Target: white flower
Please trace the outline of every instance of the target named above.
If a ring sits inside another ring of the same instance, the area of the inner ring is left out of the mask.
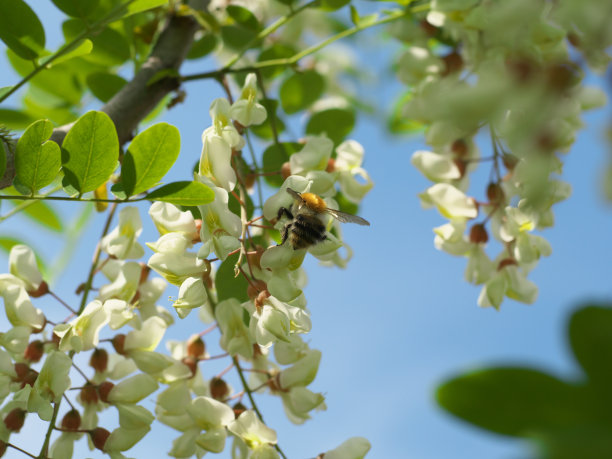
[[[110,311],[103,306],[102,302],[98,300],[94,300],[88,304],[80,315],[68,324],[59,324],[54,329],[54,333],[61,337],[59,348],[62,351],[66,351],[73,350],[77,352],[92,349],[98,345],[100,330],[110,321]]]
[[[344,442],[333,450],[327,451],[324,455],[325,459],[363,459],[371,448],[371,445],[368,440],[362,437],[352,437]]]
[[[308,385],[315,379],[321,358],[321,352],[317,350],[309,350],[304,356],[290,367],[280,372],[279,377],[280,386],[284,389],[288,389],[296,386],[300,386],[304,387]]]
[[[5,313],[10,323],[14,326],[27,326],[35,330],[41,329],[45,323],[45,317],[42,311],[34,306],[30,300],[30,298],[24,287],[17,284],[7,285],[2,294],[4,299]]]
[[[398,69],[397,73],[398,77],[404,84],[411,85],[416,85],[429,75],[438,74],[444,69],[444,64],[441,59],[431,54],[430,49],[414,46],[409,48],[399,57]]]
[[[333,147],[333,143],[328,137],[322,135],[320,136],[311,136],[307,138],[304,147],[298,152],[291,155],[289,159],[291,173],[295,175],[305,175],[308,171],[317,170],[324,170],[327,168],[329,159],[330,159]]]
[[[43,280],[36,261],[35,255],[31,248],[25,245],[18,244],[11,248],[9,256],[9,272],[16,277],[25,283],[27,291],[32,292],[36,291]]]
[[[337,155],[334,164],[334,170],[338,172],[338,181],[342,192],[347,199],[352,202],[357,204],[362,200],[366,193],[374,186],[366,170],[361,167],[363,161],[364,151],[362,145],[353,140],[346,140],[339,145],[336,149]]]
[[[256,450],[261,447],[277,443],[277,436],[275,431],[269,428],[259,420],[254,411],[248,410],[240,415],[237,419],[231,422],[228,426],[228,430],[243,440],[250,449]]]
[[[182,212],[177,207],[172,204],[159,201],[155,201],[151,206],[148,212],[160,234],[161,235],[172,232],[180,232],[185,233],[186,237],[193,240],[198,236],[195,221],[191,212],[187,211]]]
[[[230,252],[236,249],[240,246],[238,239],[241,233],[242,224],[240,218],[229,210],[228,206],[229,198],[228,192],[225,189],[217,187],[212,187],[215,194],[215,198],[213,202],[209,204],[198,206],[202,217],[202,225],[200,237],[202,242],[202,245],[198,253],[199,258],[206,258],[213,250],[222,261],[227,257]]]
[[[144,248],[136,241],[142,232],[142,223],[140,218],[138,208],[130,206],[122,209],[119,214],[119,225],[110,233],[103,238],[101,244],[102,250],[109,254],[121,259],[134,259],[141,258],[144,254]]]
[[[187,248],[192,245],[191,240],[186,237],[184,233],[174,232],[163,235],[156,243],[146,243],[155,252],[148,261],[148,265],[154,270],[164,277],[167,281],[175,285],[179,285],[185,280],[190,277],[196,277],[204,272],[204,261],[198,258],[196,254],[187,252]]]
[[[291,175],[284,181],[279,190],[265,201],[263,208],[264,217],[268,220],[272,220],[277,217],[278,209],[281,207],[290,208],[294,200],[290,194],[286,190],[290,188],[299,193],[310,192],[310,181],[303,177],[296,175]]]
[[[203,146],[199,166],[199,174],[208,178],[216,184],[228,191],[232,191],[236,185],[237,177],[231,163],[232,149],[224,138],[207,130],[203,133],[202,138]]]
[[[256,74],[250,72],[247,76],[239,99],[235,101],[230,110],[230,114],[231,118],[237,121],[244,126],[257,125],[263,123],[265,120],[267,115],[265,107],[258,103],[257,102]]]
[[[457,219],[467,219],[476,218],[478,211],[475,201],[456,188],[452,185],[445,183],[437,183],[429,188],[423,193],[419,194],[423,206],[428,206],[435,205],[440,213],[445,217],[452,220]]]
[[[460,179],[461,175],[459,169],[453,160],[449,157],[436,153],[428,151],[423,151],[419,150],[414,153],[411,159],[412,164],[427,178],[432,181],[437,182],[448,180]]]
[[[184,318],[192,309],[207,305],[209,304],[207,292],[201,277],[189,277],[180,285],[178,299],[173,304],[173,306],[176,310],[179,317]]]

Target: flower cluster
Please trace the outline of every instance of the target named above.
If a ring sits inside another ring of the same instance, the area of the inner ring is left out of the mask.
[[[482,286],[478,305],[498,308],[505,297],[526,303],[535,302],[538,287],[526,277],[541,258],[552,253],[549,243],[535,232],[554,225],[552,206],[571,195],[570,185],[560,180],[564,153],[568,152],[582,123],[580,118],[582,111],[602,105],[606,98],[600,90],[581,87],[582,71],[574,62],[569,48],[577,35],[588,41],[598,17],[579,12],[580,21],[573,21],[577,6],[552,4],[522,0],[510,3],[493,2],[433,0],[429,12],[411,19],[410,27],[395,30],[399,38],[410,43],[398,60],[398,78],[411,88],[402,109],[402,116],[424,126],[430,150],[414,152],[412,164],[434,184],[419,196],[423,207],[435,207],[449,222],[434,229],[436,248],[468,259],[465,277],[467,281]],[[492,155],[482,157],[476,143],[488,134]],[[489,180],[483,184],[478,174],[484,164],[491,165]],[[502,248],[495,255],[487,246],[490,233]],[[589,63],[600,63],[606,54],[602,51],[589,54]],[[470,178],[483,192],[470,197]]]

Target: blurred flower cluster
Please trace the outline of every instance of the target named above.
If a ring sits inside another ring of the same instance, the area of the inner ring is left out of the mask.
[[[479,306],[498,308],[505,297],[532,304],[537,296],[537,286],[526,277],[542,257],[550,255],[552,247],[537,232],[554,224],[553,205],[569,197],[572,187],[561,179],[564,155],[569,151],[582,124],[581,112],[605,104],[605,95],[602,90],[581,86],[584,71],[577,62],[583,57],[594,71],[606,69],[609,59],[604,49],[612,43],[612,35],[602,22],[597,2],[545,2],[522,0],[511,2],[483,2],[475,0],[433,0],[429,12],[411,17],[405,24],[394,24],[394,34],[407,44],[397,63],[397,76],[410,89],[401,106],[401,115],[426,129],[425,138],[431,149],[413,153],[412,163],[433,185],[419,195],[423,207],[435,207],[448,222],[434,229],[436,249],[467,258],[466,281],[482,286],[478,301]],[[483,140],[491,154],[482,156],[477,146]],[[488,245],[490,236],[500,244],[498,252]],[[482,180],[482,168],[488,168],[488,180]],[[595,36],[606,39],[596,43]]]

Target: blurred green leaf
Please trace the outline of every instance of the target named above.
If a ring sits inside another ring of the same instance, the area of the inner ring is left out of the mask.
[[[211,203],[214,199],[214,192],[207,186],[199,182],[181,181],[167,184],[146,195],[146,199],[154,201],[159,201],[168,202],[176,205],[189,206],[196,206]]]
[[[612,309],[591,305],[578,311],[572,316],[569,327],[569,339],[575,357],[588,376],[591,382],[603,385],[608,393],[612,383]],[[612,399],[612,395],[608,396]]]
[[[29,114],[21,110],[6,108],[0,108],[0,123],[12,130],[22,130],[24,129],[36,120],[36,118]]]
[[[64,228],[62,221],[53,208],[46,202],[39,200],[38,201],[22,210],[23,214],[27,217],[45,227],[56,232],[62,232]],[[11,201],[16,205],[24,201]]]
[[[314,70],[309,70],[299,73],[295,73],[288,78],[282,83],[279,94],[282,107],[287,114],[291,114],[307,108],[318,99],[322,95],[324,88],[324,78]]]
[[[158,7],[163,6],[168,4],[168,0],[136,0],[128,5],[126,14],[124,14],[124,17],[145,11]]]
[[[33,10],[22,0],[2,0],[2,14],[0,14],[0,38],[6,45],[10,49],[15,53],[24,59],[31,60],[35,59],[44,54],[45,42],[45,33],[42,24]]]
[[[224,45],[235,50],[242,50],[246,44],[251,42],[256,36],[257,32],[240,26],[232,25],[221,27],[221,35]],[[257,46],[257,43],[253,43],[252,47]]]
[[[195,41],[190,50],[187,56],[187,59],[197,59],[203,57],[207,55],[214,50],[218,42],[217,38],[214,34],[210,33],[204,33],[200,38]]]
[[[350,109],[333,108],[314,113],[309,120],[306,127],[307,134],[326,134],[336,145],[342,142],[347,135],[353,130],[355,123],[355,115],[354,111]]]
[[[334,11],[344,6],[349,3],[350,3],[350,0],[320,0],[320,8],[326,11]]]
[[[13,89],[13,86],[7,86],[5,87],[1,87],[0,90],[0,98],[4,97],[5,93],[6,94]]]
[[[15,164],[16,177],[22,185],[28,188],[31,195],[53,182],[56,178],[59,172],[61,165],[61,154],[59,145],[52,141],[48,140],[53,132],[53,124],[48,120],[38,120],[29,126],[19,140],[16,147]]]
[[[141,132],[131,141],[122,163],[120,188],[129,196],[141,193],[157,185],[177,159],[180,151],[180,134],[177,128],[166,123],[158,123]]]
[[[407,118],[404,114],[404,106],[411,100],[413,96],[411,91],[405,93],[395,101],[392,111],[387,124],[389,131],[395,134],[413,134],[423,132],[425,128],[424,124],[418,121]]]
[[[69,16],[80,18],[85,18],[91,15],[95,10],[99,4],[99,0],[52,0],[56,7],[65,13]]]
[[[93,44],[91,40],[87,39],[83,39],[78,42],[78,44],[75,44],[72,49],[61,56],[57,58],[50,64],[48,64],[48,68],[49,67],[55,66],[61,63],[71,59],[89,54],[93,48]],[[44,58],[41,65],[45,65],[48,59],[49,58]]]
[[[119,150],[119,143],[115,126],[109,117],[105,113],[97,111],[90,111],[81,117],[69,131],[62,144],[62,160],[65,177],[64,186],[70,185],[81,194],[95,189],[106,181],[114,171],[117,165]]]
[[[236,5],[231,5],[231,4],[227,6],[226,10],[229,16],[242,26],[248,29],[255,31],[259,29],[260,25],[258,20],[253,13],[246,8]]]
[[[258,62],[276,59],[289,58],[297,53],[295,47],[282,43],[274,43],[262,51],[259,55],[257,59]],[[275,66],[277,67],[262,68],[260,72],[263,78],[266,80],[274,78],[285,72],[286,68],[282,66]]]
[[[96,72],[88,75],[86,79],[87,85],[96,98],[103,102],[108,102],[127,82],[125,79],[118,75],[104,72]]]
[[[264,174],[274,173],[278,172],[278,174],[272,175],[264,175],[265,182],[274,187],[280,187],[284,181],[280,173],[282,165],[289,160],[289,156],[293,153],[299,151],[303,146],[303,144],[286,142],[279,145],[273,144],[266,149],[263,154],[263,170]]]
[[[130,48],[126,38],[123,34],[114,28],[107,26],[90,38],[93,44],[93,49],[89,54],[82,56],[86,61],[104,66],[117,66],[122,64],[130,58]],[[79,19],[67,19],[62,25],[63,34],[67,42],[71,41],[80,34],[87,29],[87,24]]]
[[[234,267],[238,259],[238,254],[227,257],[220,265],[215,275],[215,283],[218,299],[219,302],[230,298],[236,298],[238,301],[243,302],[248,300],[247,290],[248,284],[244,276],[240,275],[236,278],[234,271]]]
[[[285,130],[285,124],[282,119],[277,116],[278,101],[274,99],[260,99],[259,101],[266,109],[267,113],[267,117],[263,124],[250,126],[250,131],[257,136],[264,139],[274,139],[274,132],[272,128],[272,123],[273,121],[277,136]]]

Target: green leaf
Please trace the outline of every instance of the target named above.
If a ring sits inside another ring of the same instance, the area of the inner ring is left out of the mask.
[[[168,4],[168,0],[136,0],[129,5],[128,5],[126,14],[124,14],[124,17],[145,11],[158,7],[163,6]]]
[[[0,90],[0,98],[4,97],[5,95],[13,89],[13,86],[7,86],[5,87],[1,87]]]
[[[31,60],[35,59],[44,53],[45,43],[45,33],[42,24],[33,10],[22,0],[2,0],[1,6],[2,10],[2,14],[0,14],[0,38],[6,45],[11,50],[24,59]]]
[[[589,305],[573,314],[570,320],[569,329],[569,339],[575,357],[588,376],[591,382],[601,385],[608,391],[612,382],[612,308],[601,305]]]
[[[356,8],[352,5],[350,5],[351,19],[351,20],[355,26],[359,25],[360,19],[359,13],[358,12]]]
[[[88,75],[86,79],[87,85],[90,90],[96,98],[103,102],[108,102],[127,82],[125,79],[118,75],[104,72],[96,72]]]
[[[257,32],[240,26],[232,25],[221,27],[221,35],[224,45],[235,50],[241,50],[257,36]],[[252,48],[258,45],[257,43],[253,43]]]
[[[308,107],[313,103],[322,95],[324,88],[324,78],[314,70],[308,70],[301,73],[295,73],[284,81],[281,86],[279,94],[283,110],[288,114],[295,113]]]
[[[234,267],[238,259],[238,254],[227,257],[220,265],[215,275],[215,284],[219,302],[231,298],[235,298],[242,302],[247,301],[248,297],[247,293],[248,283],[242,274],[235,278]]]
[[[542,372],[525,368],[500,367],[482,370],[463,375],[446,382],[438,388],[436,396],[438,404],[452,414],[475,425],[497,433],[520,437],[533,436],[535,433],[564,428],[575,424],[584,403],[579,387],[570,385]]]
[[[181,181],[167,184],[155,190],[147,195],[146,199],[154,201],[159,201],[168,202],[176,205],[193,206],[208,204],[214,200],[214,192],[207,186],[202,183],[198,182]]]
[[[294,47],[287,44],[279,43],[275,43],[260,53],[257,59],[258,62],[276,59],[288,58],[298,53]],[[263,68],[259,71],[264,79],[271,79],[276,77],[285,71],[285,67],[281,66],[274,66],[276,67]]]
[[[59,145],[52,141],[48,140],[53,132],[53,124],[48,120],[39,120],[29,126],[19,140],[16,148],[15,163],[16,177],[22,185],[28,188],[31,194],[33,194],[51,183],[56,178],[61,166],[61,153]]]
[[[307,134],[325,134],[337,145],[353,130],[355,123],[355,115],[353,110],[347,109],[333,108],[314,113],[308,122],[306,128]]]
[[[51,230],[58,232],[62,232],[64,228],[60,218],[52,207],[47,203],[39,199],[38,201],[22,210],[23,214],[32,220]],[[24,201],[11,201],[15,204],[18,204]]]
[[[129,44],[125,36],[117,30],[111,27],[107,26],[91,37],[93,45],[93,50],[88,54],[84,56],[84,59],[92,63],[104,66],[117,66],[122,64],[131,57]],[[62,25],[62,30],[66,41],[70,42],[80,34],[87,29],[87,24],[79,19],[68,19]]]
[[[91,40],[87,39],[83,39],[78,42],[78,44],[74,44],[72,49],[53,61],[51,64],[48,64],[49,67],[55,66],[61,63],[76,57],[84,56],[92,52],[93,44]],[[44,65],[48,58],[44,58],[42,65]]]
[[[265,122],[259,125],[250,127],[251,132],[257,136],[264,139],[274,139],[274,132],[272,128],[272,124],[273,120],[277,135],[281,133],[285,130],[285,124],[282,119],[277,116],[278,101],[274,99],[260,99],[259,102],[266,108],[267,116]]]
[[[85,18],[91,15],[95,10],[99,4],[99,0],[52,0],[56,7],[68,15],[73,17],[80,18]]]
[[[143,192],[157,185],[177,159],[180,151],[180,134],[177,128],[166,123],[158,123],[137,135],[132,141],[123,159],[121,174],[121,189],[129,196]]]
[[[246,8],[236,5],[228,5],[226,9],[229,16],[242,26],[248,29],[256,31],[261,27],[258,20],[253,13]]]
[[[22,130],[24,129],[36,120],[33,116],[28,113],[21,110],[12,109],[8,108],[0,108],[0,123],[12,130]]]
[[[2,139],[0,139],[0,178],[4,177],[5,171],[6,173],[7,160],[8,154],[9,156],[10,146]]]
[[[197,59],[203,57],[207,55],[214,50],[217,45],[218,40],[214,34],[210,33],[204,33],[201,37],[194,42],[190,50],[187,55],[187,59]]]
[[[320,0],[320,8],[326,11],[334,11],[344,6],[349,3],[350,3],[350,0]]]
[[[408,91],[401,96],[394,104],[392,111],[387,123],[388,129],[395,134],[413,134],[422,132],[425,128],[424,124],[418,121],[407,118],[404,114],[404,108],[408,102],[412,99],[413,95],[411,91]]]
[[[119,150],[119,143],[117,133],[114,125],[110,118],[105,113],[97,111],[90,111],[78,119],[66,136],[62,145],[62,159],[64,174],[64,187],[70,185],[81,194],[95,189],[102,184],[106,182],[117,166]]]
[[[280,173],[282,165],[289,160],[289,156],[303,148],[303,144],[286,142],[288,143],[281,143],[280,145],[274,144],[268,147],[263,154],[263,173],[270,173],[279,172],[278,174],[270,175],[264,175],[265,182],[274,187],[280,187],[284,181]]]

